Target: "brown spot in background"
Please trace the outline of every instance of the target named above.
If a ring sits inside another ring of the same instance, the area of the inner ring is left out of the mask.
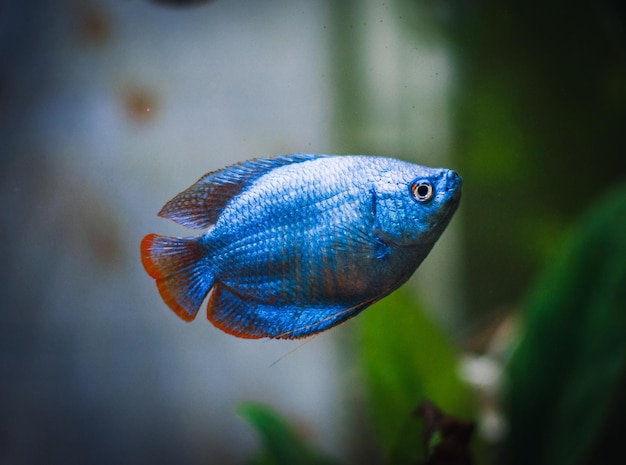
[[[79,205],[83,223],[79,231],[83,234],[85,249],[88,250],[97,262],[104,266],[112,267],[120,263],[123,257],[123,249],[121,232],[114,213],[95,197],[87,197],[85,202]]]
[[[66,2],[67,7],[81,41],[91,45],[102,45],[110,39],[112,35],[112,22],[110,17],[106,10],[101,7],[88,2],[75,0]]]
[[[149,122],[154,118],[156,113],[158,100],[155,93],[140,87],[131,87],[122,93],[122,102],[125,113],[127,114],[129,118],[136,122],[143,123]]]
[[[52,262],[58,265],[58,261],[72,257],[88,264],[96,263],[99,269],[115,269],[124,259],[123,234],[118,220],[118,216],[101,192],[96,191],[88,184],[67,175],[65,170],[56,168],[48,157],[33,157],[23,156],[7,169],[8,174],[0,180],[15,179],[28,180],[27,186],[16,184],[14,188],[21,202],[13,215],[14,225],[20,232],[20,240],[31,253],[39,258],[44,269]]]

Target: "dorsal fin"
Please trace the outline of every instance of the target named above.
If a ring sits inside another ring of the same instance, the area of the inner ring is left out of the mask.
[[[273,169],[283,166],[315,159],[322,155],[306,154],[292,154],[277,157],[253,159],[229,166],[205,175],[193,185],[170,200],[159,212],[159,216],[169,219],[189,228],[198,229],[207,228],[215,223],[228,202],[237,195],[250,183]]]

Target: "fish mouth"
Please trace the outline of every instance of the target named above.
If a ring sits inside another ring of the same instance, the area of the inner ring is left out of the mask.
[[[445,174],[445,179],[444,190],[449,198],[450,203],[454,204],[456,206],[460,201],[462,189],[462,178],[456,171],[450,170]]]

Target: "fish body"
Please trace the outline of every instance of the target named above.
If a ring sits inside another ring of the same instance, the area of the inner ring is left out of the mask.
[[[166,237],[150,233],[141,243],[142,262],[149,275],[154,278],[165,302],[185,321],[193,320],[208,293],[208,317],[217,328],[240,337],[300,338],[323,331],[348,319],[396,289],[408,279],[426,256],[447,225],[460,201],[461,179],[453,170],[429,168],[386,157],[295,154],[286,156],[251,160],[210,173],[166,204],[158,215],[195,229],[208,229],[203,234],[184,238]]]

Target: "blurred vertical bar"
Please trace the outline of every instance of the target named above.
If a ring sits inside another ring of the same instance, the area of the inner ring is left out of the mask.
[[[423,7],[417,2],[398,1],[384,3],[348,1],[330,2],[332,25],[331,37],[334,96],[334,144],[339,153],[377,154],[401,158],[420,164],[455,168],[451,149],[452,141],[449,107],[451,68],[448,49],[436,23],[423,13]],[[459,330],[459,316],[464,314],[461,281],[460,221],[456,218],[409,285],[417,290],[438,321],[454,332]]]

